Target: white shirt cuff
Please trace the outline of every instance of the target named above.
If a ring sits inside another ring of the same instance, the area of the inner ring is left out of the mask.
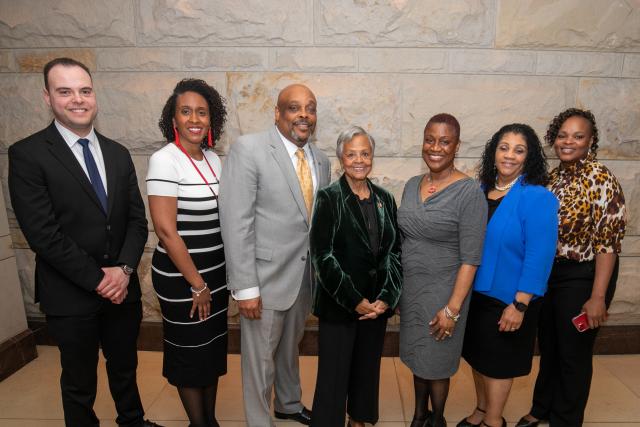
[[[260,288],[258,286],[239,290],[231,290],[231,294],[234,300],[245,300],[252,299],[256,298],[260,296]]]

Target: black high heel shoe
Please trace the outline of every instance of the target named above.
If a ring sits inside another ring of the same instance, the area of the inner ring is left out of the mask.
[[[429,420],[431,422],[426,423],[424,427],[447,427],[447,422],[443,415],[439,420],[434,419],[433,415]]]
[[[540,420],[535,421],[531,421],[525,418],[527,416],[524,416],[517,422],[516,427],[536,427],[540,424]]]
[[[431,423],[432,411],[428,410],[425,418],[416,418],[414,417],[411,422],[410,427],[430,427]]]
[[[505,418],[503,416],[501,427],[507,427],[507,423]],[[480,426],[487,427],[494,427],[487,424],[483,421],[482,421],[480,425]]]
[[[469,417],[465,417],[455,426],[458,427],[478,427],[482,424],[474,424],[468,421],[467,418]],[[486,412],[486,411],[478,407],[474,408],[474,412],[477,411],[483,414],[487,413]]]

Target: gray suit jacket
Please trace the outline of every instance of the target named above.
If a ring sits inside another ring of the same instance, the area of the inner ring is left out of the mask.
[[[309,236],[310,222],[296,173],[285,147],[275,128],[265,132],[242,136],[233,144],[225,161],[221,178],[219,198],[221,229],[224,242],[230,290],[239,290],[259,286],[264,309],[287,310],[294,302],[302,284],[309,285],[310,277],[304,274],[308,264]],[[322,151],[310,144],[318,182],[318,188],[328,185],[330,178],[330,161]]]

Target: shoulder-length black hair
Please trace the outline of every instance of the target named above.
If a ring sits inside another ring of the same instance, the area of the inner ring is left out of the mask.
[[[546,185],[549,178],[547,170],[548,166],[545,153],[544,152],[540,140],[534,130],[529,126],[525,124],[513,123],[504,126],[498,130],[486,144],[482,156],[478,173],[478,180],[488,189],[493,188],[495,184],[497,172],[495,164],[495,155],[498,144],[505,134],[510,133],[521,135],[526,142],[527,146],[527,155],[523,169],[523,183],[534,185]]]
[[[218,141],[220,139],[227,116],[224,100],[217,91],[203,80],[199,79],[182,79],[176,86],[172,94],[165,103],[158,125],[163,135],[167,141],[171,142],[175,141],[173,121],[175,115],[177,96],[188,92],[195,92],[202,96],[208,104],[210,116],[210,125],[214,141]],[[206,148],[206,135],[203,141],[203,148]]]

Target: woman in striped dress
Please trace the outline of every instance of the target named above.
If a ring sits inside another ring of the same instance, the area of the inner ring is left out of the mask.
[[[164,107],[159,125],[162,132],[169,143],[151,156],[147,178],[147,190],[152,221],[159,242],[152,259],[152,281],[159,300],[163,318],[164,340],[163,374],[172,385],[176,386],[192,427],[206,427],[219,426],[215,418],[215,405],[218,377],[226,373],[228,292],[226,286],[225,262],[217,206],[218,178],[221,168],[220,158],[210,149],[221,133],[226,117],[224,103],[217,91],[202,80],[186,79],[179,82]]]

